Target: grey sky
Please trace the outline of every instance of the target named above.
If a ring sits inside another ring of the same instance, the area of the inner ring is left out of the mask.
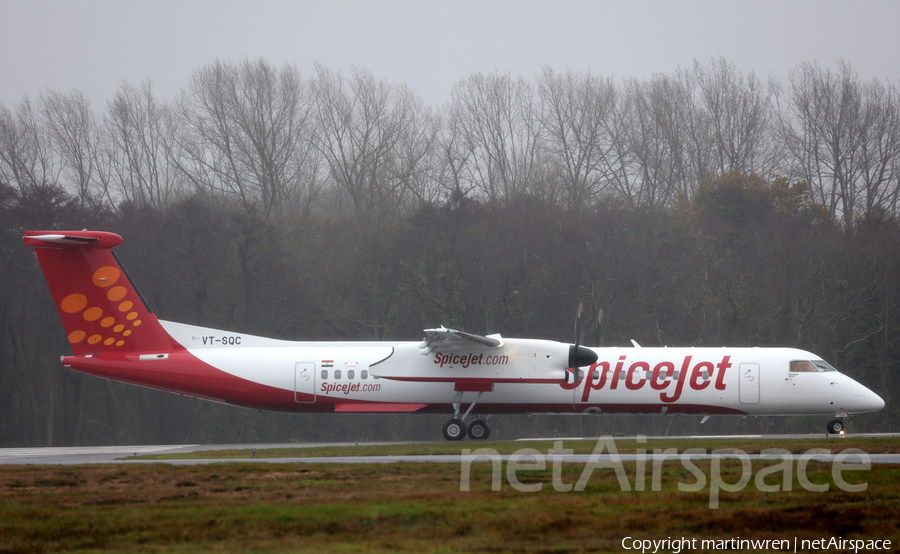
[[[137,85],[146,78],[154,82],[156,94],[169,100],[186,84],[192,71],[216,59],[227,61],[261,57],[275,65],[293,61],[306,76],[318,61],[332,70],[347,72],[354,66],[370,70],[377,78],[406,84],[434,106],[447,102],[454,84],[476,72],[510,72],[531,79],[544,65],[624,78],[671,72],[722,55],[745,73],[753,71],[764,80],[771,74],[784,81],[790,68],[806,60],[833,69],[839,57],[849,61],[863,79],[900,80],[900,35],[895,28],[900,18],[900,4],[897,0],[843,1],[696,0],[676,1],[609,1],[331,0],[327,1],[139,0],[5,0],[0,24],[0,104],[10,107],[27,96],[34,99],[46,88],[67,92],[79,88],[99,110],[124,81]]]

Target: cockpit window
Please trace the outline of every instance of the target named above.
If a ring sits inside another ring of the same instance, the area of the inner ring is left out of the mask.
[[[811,362],[820,372],[827,372],[838,371],[833,366],[822,360],[815,360]]]
[[[831,366],[826,362],[822,360],[816,360],[812,361],[792,361],[790,364],[790,373],[809,372],[825,372],[836,371],[836,369]]]
[[[790,364],[790,373],[807,372],[812,372],[814,373],[818,371],[812,363],[808,361],[792,361]]]

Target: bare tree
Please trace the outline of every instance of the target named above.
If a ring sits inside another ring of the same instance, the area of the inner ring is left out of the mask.
[[[181,168],[197,190],[225,193],[236,197],[247,207],[257,206],[266,219],[307,209],[318,189],[317,164],[311,145],[311,98],[296,66],[286,65],[278,70],[260,59],[232,64],[216,62],[193,73],[187,92],[180,97],[179,111],[187,130],[181,138]]]
[[[898,208],[898,194],[900,194],[900,95],[892,82],[887,85],[874,81],[863,85],[863,101],[860,130],[861,134],[860,147],[860,183],[864,211],[879,209],[896,215]]]
[[[810,183],[816,200],[833,216],[842,218],[846,227],[850,228],[857,213],[877,207],[892,210],[897,207],[898,166],[900,158],[900,123],[897,92],[893,85],[885,86],[875,81],[863,84],[848,62],[839,61],[837,72],[824,70],[815,64],[803,63],[791,73],[787,91],[779,91],[783,97],[779,130],[783,145],[789,154],[789,168],[793,175]]]
[[[767,91],[752,71],[745,79],[733,64],[720,57],[705,67],[695,61],[692,77],[699,95],[699,107],[709,127],[713,144],[710,167],[717,175],[738,171],[767,175],[774,171],[778,160],[772,126],[772,113]]]
[[[782,139],[790,154],[792,173],[810,183],[817,202],[822,205],[834,216],[840,209],[839,204],[843,199],[845,208],[853,203],[849,188],[851,179],[847,172],[845,156],[853,151],[851,121],[858,105],[857,89],[853,84],[854,79],[847,64],[841,65],[841,76],[836,76],[829,71],[823,72],[817,65],[802,64],[791,73],[781,124]]]
[[[484,196],[491,199],[511,198],[524,193],[532,193],[541,188],[536,177],[540,163],[539,157],[542,126],[535,115],[533,87],[520,77],[516,79],[507,74],[476,74],[454,86],[449,115],[458,134],[459,144],[467,154],[457,158],[465,160],[463,171],[466,179]]]
[[[45,127],[55,149],[65,164],[65,170],[77,191],[82,205],[94,206],[103,201],[102,191],[97,191],[98,154],[100,145],[100,130],[88,98],[80,91],[73,91],[68,96],[53,90],[41,95],[40,101]]]
[[[562,174],[562,184],[565,189],[564,197],[570,208],[587,205],[603,193],[607,182],[615,180],[622,168],[621,158],[622,152],[617,148],[618,128],[616,118],[618,93],[611,78],[603,79],[588,74],[582,75],[569,71],[559,75],[546,66],[538,77],[538,95],[540,102],[538,116],[546,134],[546,139],[543,143],[544,149],[554,162],[555,171]]]
[[[172,156],[178,124],[171,107],[155,98],[152,82],[144,81],[139,89],[125,82],[108,103],[105,119],[105,163],[100,178],[110,198],[116,200],[115,196],[135,204],[164,208],[174,201],[180,190],[180,177]]]
[[[420,100],[407,87],[391,85],[384,81],[376,81],[371,72],[355,69],[349,80],[340,74],[334,74],[322,65],[317,65],[313,85],[316,99],[318,131],[315,137],[315,146],[324,158],[337,193],[349,197],[355,213],[369,218],[388,213],[401,205],[410,193],[416,197],[427,197],[430,158],[437,132],[436,121]]]
[[[670,204],[678,194],[689,195],[694,189],[687,171],[688,163],[686,159],[685,132],[682,122],[682,111],[677,100],[684,95],[679,85],[666,76],[655,76],[648,82],[642,82],[632,79],[626,82],[626,91],[628,107],[632,114],[632,126],[628,135],[629,149],[633,156],[629,168],[633,176],[630,180],[631,187],[618,190],[633,205],[643,204],[665,206]]]
[[[399,128],[399,136],[394,148],[392,170],[394,178],[398,180],[404,192],[404,199],[419,202],[428,202],[437,199],[441,191],[436,185],[438,142],[441,120],[432,110],[426,107],[422,99],[406,86],[396,89],[398,115],[402,115],[402,124]]]
[[[460,199],[472,193],[475,189],[475,184],[465,177],[465,172],[472,154],[464,145],[463,141],[460,121],[445,113],[442,123],[439,145],[439,170],[436,176],[438,186],[443,193],[452,198]]]
[[[46,183],[56,183],[59,177],[61,164],[59,158],[53,150],[51,143],[41,122],[38,111],[27,97],[12,110],[0,105],[0,177],[21,190]]]

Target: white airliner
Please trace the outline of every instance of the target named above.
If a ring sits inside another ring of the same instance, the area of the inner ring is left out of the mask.
[[[846,414],[879,411],[885,404],[881,397],[810,352],[788,348],[596,348],[544,340],[480,336],[446,328],[427,329],[421,342],[291,342],[158,320],[149,309],[112,251],[123,239],[113,233],[86,231],[25,231],[24,244],[35,248],[74,354],[62,357],[62,365],[87,374],[244,407],[284,412],[322,412],[453,413],[452,418],[442,426],[447,440],[486,439],[491,431],[483,416],[504,413],[675,414],[720,415],[829,415],[828,433],[840,433]]]

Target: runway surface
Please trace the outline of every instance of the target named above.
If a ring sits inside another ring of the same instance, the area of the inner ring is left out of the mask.
[[[484,446],[478,441],[465,441],[458,443],[461,454],[445,455],[358,456],[324,457],[274,458],[249,457],[242,459],[141,460],[135,457],[150,454],[172,454],[203,451],[230,449],[259,451],[276,448],[298,448],[377,445],[392,444],[409,446],[409,442],[335,443],[236,444],[226,445],[148,445],[128,446],[0,448],[0,465],[59,465],[137,463],[166,463],[176,465],[191,465],[215,463],[248,462],[289,463],[386,463],[409,462],[432,463],[459,463],[469,458],[464,457],[463,450],[474,452]],[[808,438],[823,438],[822,434],[809,435],[759,435],[683,437],[646,437],[646,443],[640,445],[648,450],[646,457],[648,461],[653,459],[653,441],[659,439],[713,439],[717,438],[772,439],[772,448],[778,448],[778,441]],[[583,438],[560,438],[522,439],[514,442],[521,445],[521,449],[530,449],[529,443],[535,441],[563,441],[563,447],[566,441],[597,440],[597,437]],[[867,454],[871,463],[900,464],[900,454]],[[562,462],[585,463],[591,460],[591,454],[561,455]],[[839,454],[809,454],[810,459],[827,462],[835,460]],[[638,437],[612,437],[618,443],[633,445]],[[775,455],[743,454],[752,460],[765,459],[778,459]],[[863,436],[896,437],[900,434],[856,434],[857,438]],[[623,461],[636,460],[635,454],[620,454],[619,459]],[[857,455],[842,460],[851,463],[860,461]],[[612,459],[607,454],[593,460],[606,461]],[[738,454],[725,454],[715,457],[734,458]],[[692,456],[693,459],[704,459],[712,456]],[[526,455],[519,460],[527,463],[530,458]],[[508,460],[510,456],[502,455],[501,460]],[[488,461],[486,454],[478,459]],[[843,439],[834,435],[833,440],[838,441]],[[802,454],[795,454],[796,459]]]

